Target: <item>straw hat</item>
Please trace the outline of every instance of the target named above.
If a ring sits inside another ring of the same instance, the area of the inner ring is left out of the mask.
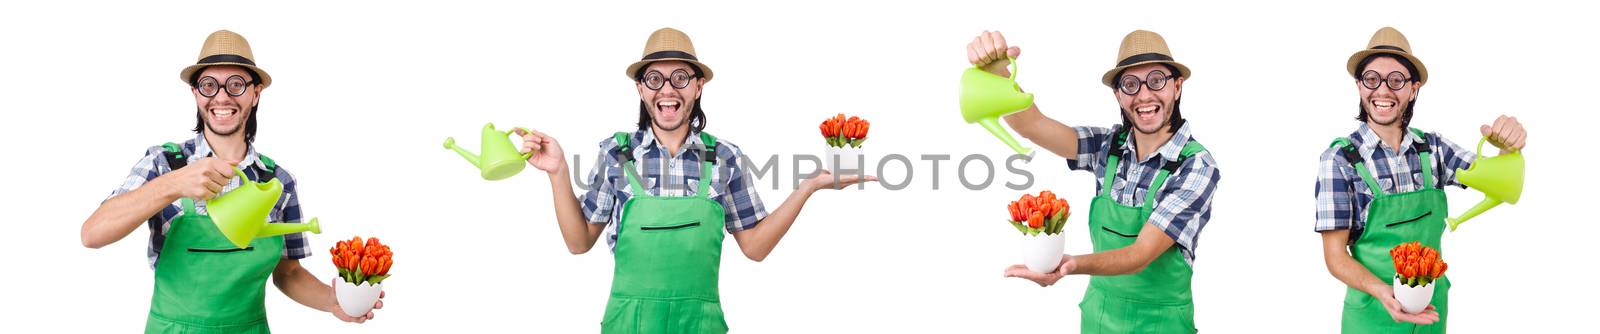
[[[709,81],[713,76],[712,70],[704,64],[698,61],[691,40],[684,32],[671,28],[661,28],[652,33],[648,39],[643,51],[641,60],[628,66],[625,75],[632,80],[640,69],[651,63],[661,61],[683,61],[691,64],[699,68],[705,81]]]
[[[1160,35],[1150,31],[1142,30],[1136,30],[1126,35],[1122,40],[1118,54],[1116,66],[1105,73],[1102,78],[1102,83],[1108,86],[1115,87],[1114,82],[1118,73],[1128,68],[1154,63],[1168,64],[1177,68],[1179,72],[1174,76],[1191,77],[1192,73],[1186,66],[1173,60],[1171,53],[1165,41]]]
[[[1418,72],[1414,74],[1419,81],[1419,85],[1427,82],[1428,72],[1421,60],[1411,54],[1411,48],[1406,37],[1397,30],[1391,27],[1383,27],[1373,34],[1366,49],[1354,53],[1347,62],[1347,70],[1352,76],[1356,76],[1358,70],[1356,66],[1364,59],[1374,54],[1392,54],[1409,60],[1416,68]]]
[[[218,30],[207,37],[199,54],[196,64],[184,68],[180,73],[180,80],[188,84],[193,74],[209,66],[230,65],[243,67],[257,74],[260,79],[259,85],[263,89],[271,84],[271,77],[262,69],[256,66],[253,57],[249,44],[242,35],[226,30]]]

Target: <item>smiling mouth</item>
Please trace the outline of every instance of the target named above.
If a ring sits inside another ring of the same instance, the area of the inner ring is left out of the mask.
[[[1373,107],[1375,113],[1381,112],[1382,113],[1391,113],[1395,111],[1396,102],[1391,100],[1371,100],[1370,102],[1374,108]]]
[[[212,115],[214,120],[226,120],[230,119],[239,113],[239,109],[235,108],[213,108],[208,110]]]
[[[1157,113],[1160,111],[1161,107],[1158,105],[1145,105],[1147,106],[1142,106],[1135,109],[1136,116],[1141,120],[1146,121],[1151,121],[1155,119]]]
[[[674,116],[679,115],[680,106],[679,102],[675,101],[663,101],[657,103],[657,110],[663,117]]]

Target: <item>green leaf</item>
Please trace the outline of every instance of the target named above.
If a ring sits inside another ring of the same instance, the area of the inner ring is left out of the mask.
[[[385,279],[389,277],[389,275],[377,275],[372,277],[368,278],[367,282],[375,285],[376,284],[380,283]]]
[[[1014,221],[1008,222],[1021,232],[1025,234],[1027,233],[1029,229],[1026,225],[1019,222]]]
[[[851,146],[854,147],[859,148],[863,144],[866,139],[867,138],[859,138],[861,139],[856,139],[852,141],[851,142]]]

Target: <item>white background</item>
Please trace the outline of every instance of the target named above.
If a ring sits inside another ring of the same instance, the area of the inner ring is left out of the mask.
[[[863,115],[874,123],[867,154],[986,154],[999,161],[1010,151],[978,127],[959,121],[956,76],[965,66],[964,44],[983,29],[998,29],[1022,49],[1020,79],[1047,115],[1072,125],[1107,126],[1117,121],[1114,100],[1097,79],[1113,62],[1118,41],[1132,29],[1149,29],[1165,35],[1177,59],[1195,70],[1184,103],[1196,137],[1211,149],[1223,171],[1211,222],[1202,235],[1194,283],[1198,327],[1208,332],[1336,332],[1345,287],[1326,272],[1312,224],[1317,155],[1331,139],[1356,129],[1356,91],[1343,66],[1377,28],[1391,24],[1404,32],[1431,72],[1413,124],[1466,145],[1475,144],[1478,126],[1503,113],[1519,117],[1530,133],[1527,185],[1521,204],[1498,207],[1444,238],[1454,284],[1449,325],[1458,332],[1570,331],[1591,314],[1594,229],[1591,136],[1595,128],[1592,6],[1570,2],[1516,1],[1497,4],[1367,2],[1214,4],[1148,2],[1079,4],[974,2],[941,4],[809,1],[785,4],[711,3],[544,3],[503,6],[438,0],[422,6],[382,3],[9,3],[0,8],[0,134],[8,148],[0,167],[7,269],[0,271],[0,328],[5,332],[132,332],[143,326],[153,278],[144,258],[148,230],[142,228],[103,250],[84,249],[77,239],[82,221],[122,180],[147,146],[191,138],[193,98],[175,74],[193,61],[206,34],[223,27],[246,35],[275,84],[263,93],[258,147],[298,175],[305,214],[323,218],[324,234],[312,236],[314,255],[302,263],[325,281],[334,275],[325,250],[340,237],[379,236],[397,252],[386,308],[365,325],[345,324],[269,291],[270,324],[280,332],[592,332],[601,319],[613,263],[603,245],[580,257],[568,254],[553,220],[548,180],[533,168],[505,181],[489,182],[439,143],[451,135],[476,152],[478,129],[485,121],[547,130],[590,169],[598,141],[635,122],[637,92],[623,73],[653,29],[669,25],[688,32],[717,77],[704,90],[710,131],[739,145],[752,157],[780,156],[780,189],[763,179],[762,199],[774,209],[791,191],[791,154],[821,154],[816,124],[833,113]],[[913,160],[917,172],[908,190],[869,189],[817,193],[776,251],[762,264],[742,258],[730,237],[725,250],[721,290],[729,324],[735,332],[1075,332],[1086,277],[1071,277],[1050,288],[1000,276],[1003,267],[1021,261],[1003,206],[1022,193],[999,185],[1021,178],[1005,173],[986,191],[966,191],[956,180],[954,160],[939,164],[940,189],[932,190],[932,162]],[[1063,159],[1043,156],[1025,167],[1037,177],[1031,192],[1052,189],[1078,208],[1068,225],[1068,253],[1088,252],[1085,225],[1094,176],[1066,171]],[[1459,213],[1482,198],[1475,190],[1449,190],[1452,211]],[[897,163],[884,177],[897,182],[906,176]]]

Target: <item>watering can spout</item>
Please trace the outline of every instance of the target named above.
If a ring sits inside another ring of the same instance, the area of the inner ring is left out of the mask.
[[[1025,155],[1031,155],[1031,149],[1023,146],[1016,140],[999,123],[997,118],[987,118],[978,121],[986,130],[999,139],[1017,153]]]
[[[317,218],[313,218],[305,223],[294,224],[284,223],[275,223],[267,224],[258,232],[256,237],[267,237],[308,231],[315,234],[320,234],[320,226]]]
[[[208,214],[220,233],[234,245],[242,249],[248,247],[251,241],[257,238],[309,230],[316,234],[321,232],[314,218],[309,224],[270,224],[267,220],[271,211],[281,197],[284,186],[280,180],[274,179],[267,182],[254,182],[245,177],[241,170],[235,169],[236,174],[245,182],[241,186],[210,201],[206,205]]]
[[[1516,204],[1520,200],[1525,174],[1525,161],[1520,152],[1512,152],[1486,158],[1482,156],[1482,148],[1487,136],[1478,145],[1478,157],[1467,170],[1456,169],[1457,181],[1467,186],[1484,193],[1485,197],[1481,202],[1458,217],[1446,219],[1452,232],[1462,223],[1502,203]]]
[[[999,118],[1025,109],[1033,104],[1033,94],[1021,92],[1015,81],[1016,72],[1016,61],[1012,60],[1012,77],[1003,77],[989,72],[975,66],[968,69],[962,74],[960,104],[964,120],[969,123],[978,123],[994,136],[1003,142],[1017,153],[1026,155],[1031,153],[1031,149],[1023,146],[1014,139],[1007,130],[1000,125]]]
[[[465,159],[471,164],[478,167],[480,159],[478,155],[456,145],[453,137],[447,137],[444,143],[445,148],[453,150]]]

